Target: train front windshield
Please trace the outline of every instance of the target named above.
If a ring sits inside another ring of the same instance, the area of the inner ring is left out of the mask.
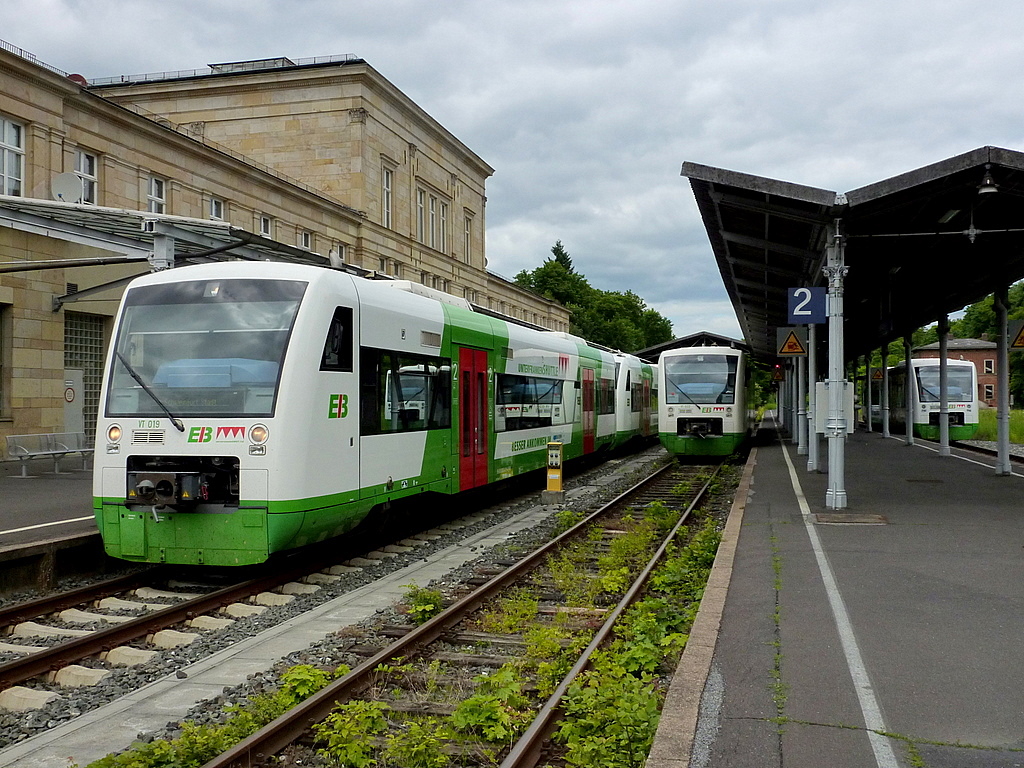
[[[963,366],[947,366],[947,382],[946,393],[948,402],[968,402],[974,400],[974,383],[971,369]],[[924,366],[917,368],[919,398],[921,402],[939,402],[941,393],[940,380],[940,370],[938,365]]]
[[[700,354],[680,357],[665,361],[665,377],[668,391],[664,394],[669,404],[735,404],[737,368],[737,357],[718,354]]]
[[[106,407],[108,416],[164,416],[168,410],[174,417],[203,416],[273,416],[282,366],[294,321],[307,282],[280,280],[224,279],[134,287],[128,291],[114,350]]]

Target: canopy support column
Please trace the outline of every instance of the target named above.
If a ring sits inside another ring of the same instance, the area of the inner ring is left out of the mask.
[[[939,456],[950,456],[949,437],[948,377],[948,337],[949,331],[948,316],[944,313],[938,318],[939,346],[939,386],[940,390],[939,403]]]
[[[845,248],[841,227],[841,219],[837,218],[830,227],[827,260],[824,272],[828,280],[829,374],[828,383],[828,417],[826,423],[826,433],[828,444],[828,487],[826,493],[826,507],[833,509],[842,509],[847,507],[847,495],[845,487],[845,444],[849,414],[845,413],[846,383],[844,367],[843,286],[848,269],[844,262]]]
[[[797,418],[798,442],[798,455],[807,455],[808,426],[807,421],[806,398],[806,390],[807,386],[805,357],[801,356],[797,359]]]
[[[807,373],[808,383],[808,454],[807,471],[812,472],[818,471],[819,457],[819,441],[816,429],[816,409],[822,406],[817,402],[815,389],[817,380],[817,324],[809,324],[808,329],[808,369]]]
[[[881,360],[882,372],[881,403],[882,433],[885,438],[890,438],[889,411],[889,378],[888,367],[889,341],[882,348]]]
[[[911,363],[912,359],[912,338],[909,334],[904,337],[905,365],[904,390],[904,404],[906,439],[906,445],[914,445],[913,420],[914,416],[913,405],[913,388],[916,384]]]
[[[873,418],[873,383],[871,371],[871,354],[870,352],[865,355],[865,375],[863,391],[866,393],[864,407],[865,430],[869,433],[874,431],[872,422]]]
[[[1009,426],[1010,415],[1009,402],[1009,364],[1008,315],[1008,288],[1004,283],[996,290],[994,304],[996,312],[997,340],[997,436],[998,449],[996,468],[996,475],[1009,476],[1011,472]]]

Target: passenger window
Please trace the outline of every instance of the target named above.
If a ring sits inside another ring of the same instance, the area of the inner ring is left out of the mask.
[[[320,370],[349,372],[353,372],[353,310],[348,307],[337,307],[328,330],[323,351]]]

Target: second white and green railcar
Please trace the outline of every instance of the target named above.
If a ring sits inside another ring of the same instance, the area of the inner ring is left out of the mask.
[[[613,400],[606,407],[613,408],[616,416],[616,433],[613,445],[620,446],[634,440],[647,438],[654,439],[658,433],[658,395],[657,366],[646,362],[630,354],[615,353],[615,375]]]
[[[749,374],[746,354],[730,347],[701,346],[674,349],[661,353],[658,366],[659,410],[659,436],[662,444],[671,454],[679,456],[728,456],[740,448],[752,431],[752,419],[748,406],[748,390]]]

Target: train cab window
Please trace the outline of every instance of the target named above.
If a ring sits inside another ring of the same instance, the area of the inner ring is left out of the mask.
[[[737,373],[737,357],[718,354],[707,353],[689,355],[668,360],[665,364],[665,379],[667,386],[666,400],[670,404],[734,404]]]
[[[353,372],[353,310],[348,307],[337,307],[330,324],[324,346],[320,367],[320,371],[334,371]]]

